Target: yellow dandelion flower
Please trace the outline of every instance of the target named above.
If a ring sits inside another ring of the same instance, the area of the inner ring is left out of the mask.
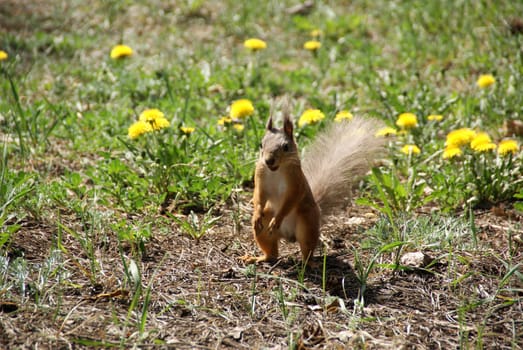
[[[396,120],[396,125],[403,129],[408,129],[413,128],[417,126],[417,118],[415,114],[411,113],[404,113],[400,114],[397,121]]]
[[[112,59],[119,59],[131,56],[133,54],[133,50],[128,46],[126,45],[117,45],[113,47],[111,51],[110,56]]]
[[[406,144],[408,145],[404,145],[401,149],[401,152],[408,155],[411,154],[418,154],[421,152],[420,148],[415,145],[410,144]]]
[[[234,130],[238,132],[242,132],[244,130],[245,126],[242,124],[237,123],[233,124],[233,126]]]
[[[506,156],[508,154],[516,154],[519,148],[518,142],[515,140],[511,139],[507,139],[501,141],[498,146],[498,151],[497,149],[498,154],[502,156]]]
[[[455,130],[454,130],[447,134],[445,145],[448,146],[455,146],[460,147],[469,143],[475,137],[476,133],[472,130],[468,128],[463,128]]]
[[[442,120],[443,120],[443,116],[441,115],[430,115],[426,118],[430,121],[438,121],[438,122]]]
[[[146,109],[140,114],[139,119],[141,121],[147,122],[151,125],[154,130],[159,130],[168,127],[170,124],[168,120],[165,117],[164,113],[162,112],[158,109]]]
[[[162,113],[159,109],[153,108],[155,109],[147,109],[142,112],[139,117],[139,120],[149,122],[154,121],[161,118],[165,118],[165,116],[163,112]]]
[[[478,153],[487,152],[493,150],[495,150],[497,146],[493,143],[491,142],[489,143],[483,143],[476,145],[476,146],[473,150]]]
[[[460,147],[453,145],[449,146],[448,146],[444,149],[443,156],[442,154],[443,159],[451,159],[455,157],[458,157],[462,155],[462,151]]]
[[[301,127],[308,124],[314,124],[319,122],[325,118],[325,115],[318,109],[308,109],[303,112],[303,113],[299,119],[298,124],[299,127]]]
[[[480,76],[477,81],[476,84],[479,88],[485,88],[490,86],[494,84],[496,81],[493,75],[489,74],[483,74],[485,75],[480,75]]]
[[[320,36],[321,36],[322,33],[320,29],[315,29],[311,31],[310,34],[311,37],[316,38]]]
[[[187,127],[181,126],[180,128],[180,132],[181,130],[183,134],[188,135],[189,135],[195,131],[195,128],[193,127]]]
[[[315,40],[311,40],[304,43],[304,49],[311,51],[317,51],[321,46],[321,42]]]
[[[334,120],[337,122],[340,122],[344,120],[351,120],[353,119],[353,115],[349,111],[343,110],[339,112],[336,115]]]
[[[231,119],[233,118],[225,116],[221,118],[217,121],[218,125],[223,126],[229,124],[231,124],[233,120]]]
[[[492,141],[490,137],[487,133],[483,132],[478,132],[471,141],[470,143],[470,147],[474,150],[478,150],[478,148],[482,148],[483,145],[487,144],[492,143]]]
[[[169,127],[170,126],[170,122],[167,119],[163,118],[159,118],[152,122],[151,123],[151,124],[154,130],[158,130]]]
[[[134,139],[146,133],[154,131],[153,130],[152,126],[147,122],[143,121],[138,121],[134,123],[128,128],[128,134],[129,138]]]
[[[237,119],[244,118],[253,114],[254,111],[254,107],[251,101],[247,99],[239,99],[241,100],[234,101],[231,106],[230,109],[230,117],[233,119]]]
[[[244,47],[253,51],[256,51],[266,49],[267,45],[266,42],[260,39],[255,38],[251,38],[244,41]]]
[[[384,127],[377,131],[375,134],[376,137],[384,137],[388,136],[395,135],[397,134],[397,130],[391,127]]]
[[[7,52],[6,52],[2,50],[0,50],[0,61],[6,60],[8,57],[8,56]]]

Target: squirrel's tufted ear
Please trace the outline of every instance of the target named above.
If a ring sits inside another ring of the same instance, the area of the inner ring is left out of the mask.
[[[269,117],[269,118],[266,125],[266,130],[270,130],[269,131],[273,129],[273,124],[272,113]]]
[[[283,127],[284,131],[288,136],[292,138],[293,136],[293,123],[289,113],[287,110],[284,114]]]

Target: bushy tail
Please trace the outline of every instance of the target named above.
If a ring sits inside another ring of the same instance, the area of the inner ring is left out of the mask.
[[[306,148],[302,163],[302,168],[312,190],[314,197],[320,208],[323,215],[328,215],[332,210],[341,206],[351,197],[352,185],[358,178],[366,173],[370,168],[374,159],[384,150],[385,138],[379,137],[374,135],[381,125],[377,120],[364,118],[355,116],[351,121],[344,121],[340,123],[334,123],[324,131],[317,135],[316,139]]]

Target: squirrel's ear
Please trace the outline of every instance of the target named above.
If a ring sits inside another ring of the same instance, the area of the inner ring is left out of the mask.
[[[273,126],[272,113],[269,117],[269,118],[266,125],[266,129],[270,131],[271,130],[273,129]]]
[[[283,126],[284,132],[290,137],[294,136],[293,135],[293,123],[288,113],[285,113],[284,115]]]

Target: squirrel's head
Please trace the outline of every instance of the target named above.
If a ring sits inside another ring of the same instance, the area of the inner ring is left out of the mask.
[[[297,153],[297,147],[293,135],[293,124],[289,115],[285,113],[283,124],[283,128],[275,128],[273,125],[272,114],[269,118],[266,127],[266,131],[261,143],[261,158],[265,164],[271,171],[275,171],[287,162],[295,162],[298,160]]]

